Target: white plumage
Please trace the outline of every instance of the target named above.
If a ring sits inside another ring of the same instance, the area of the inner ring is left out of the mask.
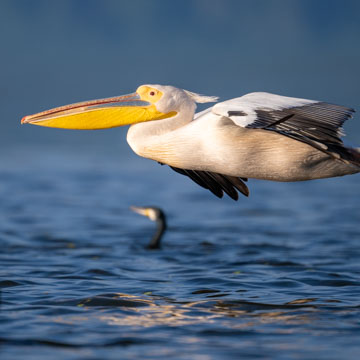
[[[353,174],[360,171],[360,152],[356,149],[345,147],[341,139],[343,123],[352,116],[354,109],[318,101],[288,97],[262,92],[252,93],[216,104],[195,115],[196,103],[216,102],[216,97],[201,95],[171,86],[157,85],[143,85],[138,88],[136,93],[125,96],[74,104],[25,117],[21,122],[47,126],[83,129],[96,129],[131,124],[127,138],[129,145],[139,155],[165,164],[221,197],[224,191],[235,200],[238,196],[236,190],[248,195],[247,186],[242,182],[250,178],[278,181],[300,181]],[[95,105],[99,119],[93,111]]]
[[[246,127],[255,121],[257,117],[256,110],[261,110],[268,111],[289,109],[315,103],[318,101],[282,96],[264,92],[253,92],[255,93],[250,93],[243,96],[219,103],[213,106],[211,111],[217,115],[229,117],[239,126]],[[242,112],[247,115],[233,115],[229,116],[229,111],[234,113],[238,112]]]

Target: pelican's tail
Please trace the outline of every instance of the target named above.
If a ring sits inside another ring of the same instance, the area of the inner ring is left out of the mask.
[[[352,148],[352,153],[354,157],[355,163],[356,165],[360,166],[360,148]]]
[[[345,147],[347,155],[344,160],[346,159],[347,161],[348,162],[359,167],[359,173],[360,171],[360,148],[353,148]]]

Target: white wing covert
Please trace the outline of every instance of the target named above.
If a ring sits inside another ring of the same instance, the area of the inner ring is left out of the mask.
[[[249,94],[217,104],[212,109],[212,113],[229,118],[237,125],[246,128],[261,129],[274,131],[295,139],[306,143],[333,156],[338,158],[338,147],[343,145],[340,136],[344,135],[342,128],[343,123],[352,116],[353,109],[333,104],[318,101],[296,98],[287,97],[263,92],[249,93]]]

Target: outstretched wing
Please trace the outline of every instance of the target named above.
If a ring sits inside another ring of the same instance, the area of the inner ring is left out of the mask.
[[[236,125],[250,129],[262,129],[268,131],[274,131],[307,144],[337,159],[358,163],[358,154],[355,160],[354,153],[345,147],[340,137],[344,135],[342,128],[343,123],[353,115],[354,109],[318,101],[281,96],[262,92],[255,92],[217,104],[195,115],[194,121],[210,114],[231,119]],[[238,199],[238,190],[248,197],[249,191],[243,181],[248,180],[209,172],[182,169],[170,167],[175,171],[188,177],[196,183],[209,190],[218,197],[222,197],[224,192],[234,200]]]
[[[304,142],[336,158],[342,158],[346,161],[350,155],[344,147],[340,137],[344,135],[342,128],[343,123],[352,116],[354,110],[350,108],[318,101],[281,96],[269,93],[257,92],[216,104],[211,110],[214,114],[229,118],[241,127],[274,131],[297,140]]]

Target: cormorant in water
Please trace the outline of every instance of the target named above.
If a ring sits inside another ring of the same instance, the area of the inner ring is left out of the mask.
[[[147,247],[149,249],[159,249],[161,246],[161,239],[167,227],[166,218],[165,214],[160,208],[151,206],[141,207],[135,206],[131,206],[130,209],[139,214],[147,217],[151,220],[156,222],[157,228],[155,233],[152,238]]]

